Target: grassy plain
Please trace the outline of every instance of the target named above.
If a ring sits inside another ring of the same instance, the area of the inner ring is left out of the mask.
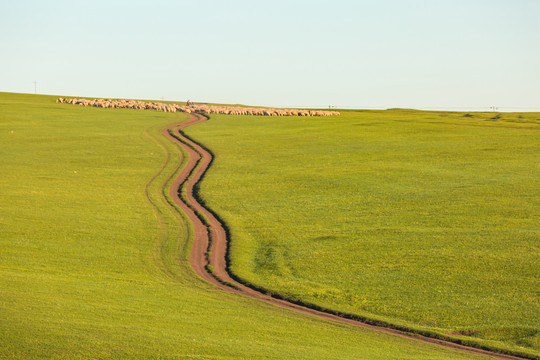
[[[0,359],[388,359],[455,359],[478,358],[471,355],[361,329],[311,318],[239,296],[224,293],[196,277],[188,264],[189,228],[162,194],[169,179],[183,160],[181,150],[159,133],[166,125],[186,119],[187,115],[120,109],[97,109],[54,103],[54,97],[0,93]]]
[[[228,223],[232,236],[230,259],[232,272],[245,281],[297,300],[335,310],[452,336],[470,335],[469,340],[488,346],[540,356],[539,248],[540,242],[540,113],[515,114],[428,112],[406,110],[343,111],[341,116],[328,118],[276,118],[215,115],[208,122],[186,129],[186,133],[214,152],[215,160],[200,188],[200,196]]]

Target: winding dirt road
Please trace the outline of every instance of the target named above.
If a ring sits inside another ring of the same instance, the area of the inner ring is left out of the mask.
[[[487,356],[496,359],[524,359],[516,356],[501,354],[473,347],[461,345],[450,341],[433,338],[417,334],[364,322],[313,309],[280,299],[274,297],[246,286],[231,277],[227,270],[226,258],[227,250],[227,235],[225,229],[212,213],[197,201],[193,191],[194,187],[204,174],[212,162],[212,156],[207,150],[182,134],[181,129],[208,120],[202,115],[193,113],[190,119],[182,123],[169,126],[162,131],[164,135],[178,142],[189,155],[188,162],[173,183],[169,192],[172,199],[186,215],[193,224],[194,236],[190,257],[190,263],[195,272],[202,278],[228,292],[237,293],[285,308],[326,319],[363,327],[406,338],[413,340]]]

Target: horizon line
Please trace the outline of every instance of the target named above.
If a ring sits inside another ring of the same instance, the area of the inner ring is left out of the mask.
[[[204,100],[194,102],[199,103],[227,105],[240,105],[252,107],[266,107],[285,108],[310,109],[351,110],[386,110],[399,109],[408,110],[431,111],[482,112],[540,112],[540,107],[529,106],[525,107],[507,106],[419,106],[417,107],[413,106],[392,106],[388,107],[378,106],[339,105],[328,105],[324,106],[312,105],[290,106],[256,105],[252,105],[245,103],[223,103]],[[162,97],[161,99],[144,99],[124,97],[102,97],[79,95],[65,95],[42,93],[4,91],[0,91],[1,92],[17,94],[53,96],[66,96],[71,97],[94,98],[129,99],[137,100],[156,101],[179,102],[185,102],[188,100],[173,100]]]

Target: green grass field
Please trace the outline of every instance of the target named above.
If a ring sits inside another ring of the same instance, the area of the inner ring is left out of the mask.
[[[188,115],[135,110],[86,108],[64,104],[54,104],[54,97],[0,93],[0,359],[364,359],[470,359],[479,357],[345,325],[316,319],[218,290],[196,277],[188,264],[189,230],[183,219],[168,203],[163,194],[171,175],[175,173],[183,158],[179,148],[161,135],[161,129],[166,125],[186,119]]]
[[[539,248],[540,240],[540,113],[517,114],[426,112],[407,110],[343,111],[339,118],[287,118],[212,116],[210,121],[186,129],[187,134],[214,152],[215,160],[200,188],[200,196],[229,226],[232,236],[230,267],[234,274],[252,284],[303,302],[418,329],[426,329],[443,335],[468,334],[475,343],[540,356]]]

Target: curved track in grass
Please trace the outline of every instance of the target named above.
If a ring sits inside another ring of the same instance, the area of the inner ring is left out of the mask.
[[[221,223],[214,214],[202,205],[195,196],[194,188],[209,167],[212,161],[212,155],[204,148],[184,135],[180,129],[208,120],[205,116],[194,113],[190,119],[182,123],[169,126],[162,131],[164,135],[178,142],[188,155],[189,159],[169,190],[170,197],[185,214],[193,225],[194,237],[190,257],[190,264],[196,273],[202,278],[228,292],[237,293],[285,308],[326,319],[363,327],[414,340],[454,349],[458,349],[496,359],[524,359],[516,356],[498,353],[470,346],[463,345],[448,340],[436,338],[406,330],[393,328],[391,324],[379,324],[369,320],[353,319],[351,315],[341,315],[315,309],[275,297],[247,286],[233,278],[227,271],[227,233]]]

